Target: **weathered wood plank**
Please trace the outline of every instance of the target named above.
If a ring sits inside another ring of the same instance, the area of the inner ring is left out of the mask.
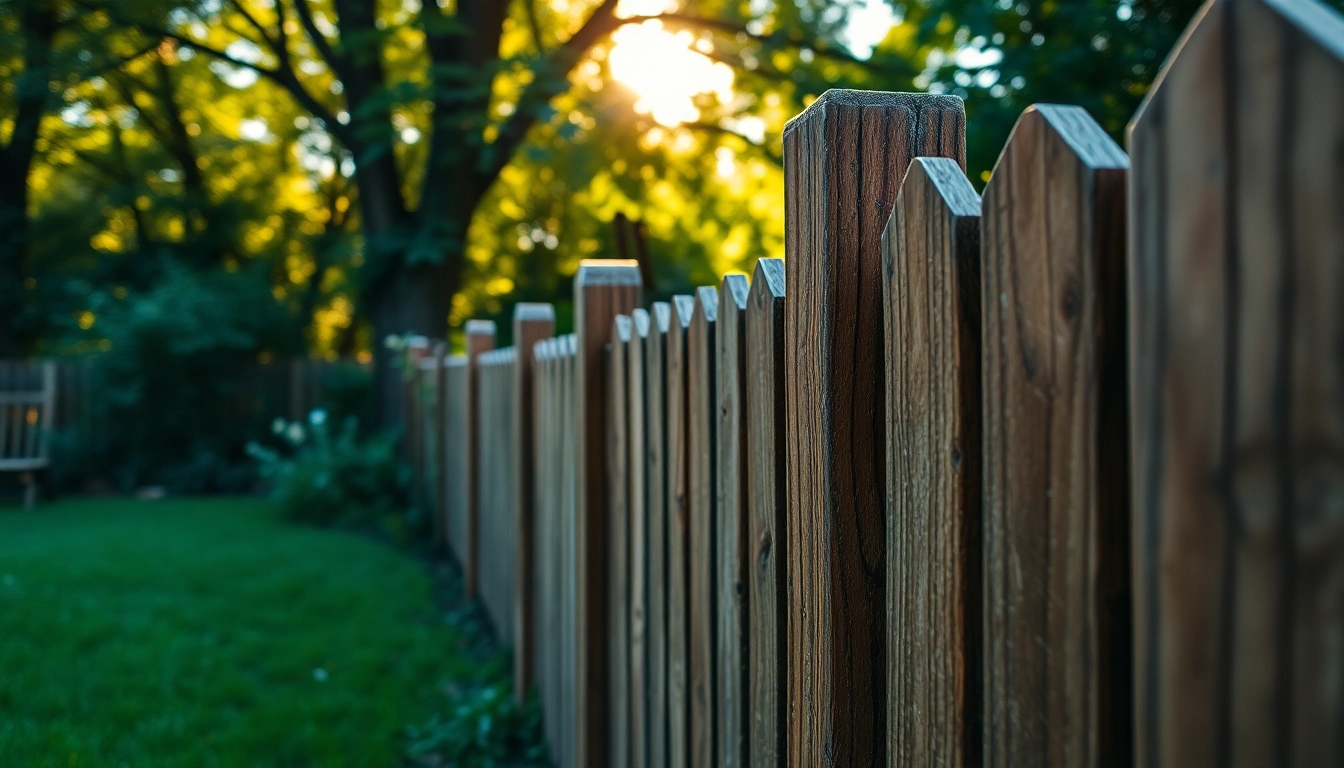
[[[1344,334],[1344,89],[1344,19],[1319,4],[1302,0],[1227,0],[1210,4],[1178,48],[1131,127],[1130,247],[1129,251],[1134,513],[1136,763],[1145,767],[1198,765],[1306,767],[1344,764],[1344,518],[1340,501],[1344,475],[1344,366],[1339,341]]]
[[[689,613],[688,529],[689,499],[689,471],[688,334],[695,303],[692,296],[675,296],[672,303],[672,315],[666,341],[667,476],[666,547],[667,551],[668,765],[672,768],[690,768]]]
[[[667,349],[672,313],[671,305],[666,302],[656,302],[651,305],[650,326],[645,366],[647,408],[646,459],[649,507],[648,526],[649,597],[648,602],[648,652],[649,768],[666,768],[669,759],[668,714],[668,652],[669,638],[668,615],[668,536],[667,397],[668,386]]]
[[[719,292],[719,314],[717,322],[716,398],[717,402],[715,458],[716,472],[715,544],[716,567],[715,710],[719,724],[715,765],[725,768],[744,768],[748,763],[748,655],[747,634],[748,530],[745,408],[746,358],[750,351],[746,346],[745,323],[749,284],[745,275],[731,274],[724,277]]]
[[[647,478],[647,405],[646,360],[650,331],[650,315],[645,309],[635,309],[632,314],[632,333],[628,344],[627,381],[629,412],[628,466],[630,477],[630,533],[628,546],[630,554],[630,588],[629,605],[630,627],[630,743],[631,765],[635,768],[644,768],[648,763],[648,658],[647,653],[649,569],[649,486]]]
[[[466,556],[466,512],[469,502],[469,485],[467,481],[468,441],[467,423],[469,387],[469,367],[465,355],[452,355],[445,360],[445,431],[446,437],[443,465],[445,492],[442,516],[448,552],[465,572]]]
[[[638,265],[633,261],[605,260],[583,260],[574,282],[574,306],[576,355],[574,379],[577,471],[576,499],[578,535],[577,562],[578,630],[577,686],[578,760],[586,768],[604,768],[609,752],[611,710],[608,701],[610,664],[607,626],[608,610],[605,583],[609,558],[607,527],[604,352],[613,319],[618,314],[628,314],[639,304],[641,287]]]
[[[512,385],[513,389],[514,429],[513,444],[514,524],[518,551],[515,579],[517,587],[514,645],[514,689],[517,702],[523,703],[536,675],[536,633],[537,618],[535,582],[538,554],[535,545],[539,491],[544,494],[545,486],[540,483],[533,445],[541,442],[535,393],[536,379],[535,347],[538,342],[551,336],[554,330],[554,310],[550,304],[519,303],[514,308],[512,333],[516,354]]]
[[[714,707],[715,678],[716,552],[716,397],[716,325],[719,299],[717,287],[708,286],[697,289],[687,343],[689,486],[688,532],[690,697],[691,717],[691,765],[712,766],[715,760],[718,717]]]
[[[784,687],[788,671],[786,562],[787,488],[785,438],[785,272],[782,258],[758,259],[751,286],[746,317],[746,439],[749,447],[747,464],[750,574],[749,583],[750,763],[758,768],[773,768],[786,764],[786,698]]]
[[[956,97],[829,90],[785,129],[786,268],[793,299],[786,304],[788,425],[790,624],[790,765],[803,766],[882,764],[886,759],[885,525],[881,499],[885,481],[882,354],[880,237],[908,164],[914,156],[947,156],[965,164],[964,109]]]
[[[577,341],[573,333],[560,337],[560,374],[559,405],[562,425],[558,442],[562,462],[561,479],[561,543],[559,584],[561,608],[560,669],[561,749],[559,759],[560,768],[578,768],[584,765],[579,756],[579,732],[582,720],[579,713],[579,592],[579,510],[577,502],[578,476],[581,464],[575,448],[577,429]]]
[[[610,719],[609,764],[613,768],[624,768],[630,764],[630,645],[629,599],[631,577],[630,560],[629,395],[628,391],[629,365],[628,349],[633,330],[630,316],[619,314],[613,318],[606,354],[606,461],[605,478],[607,485],[607,570],[604,580],[607,593],[608,662],[610,666],[608,689]]]
[[[887,734],[890,766],[981,766],[981,588],[980,199],[956,162],[945,158],[917,158],[910,166],[883,236],[884,330],[886,349],[888,628],[889,633]]]
[[[1125,155],[1081,108],[1042,105],[1028,109],[1020,118],[986,188],[983,203],[983,369],[985,677],[985,765],[1041,764],[1090,766],[1126,764],[1130,755],[1128,513],[1124,290]]]
[[[480,392],[477,370],[477,362],[480,355],[494,348],[496,332],[495,322],[486,320],[469,320],[465,327],[467,370],[466,461],[467,505],[465,509],[465,519],[463,548],[465,557],[463,561],[465,594],[468,599],[475,599],[479,593],[479,537],[480,491],[478,479],[479,445],[478,419]]]

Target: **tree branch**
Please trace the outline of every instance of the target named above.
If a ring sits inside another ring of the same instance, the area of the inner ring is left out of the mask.
[[[329,41],[326,37],[316,26],[312,12],[307,0],[293,0],[294,8],[302,26],[318,52],[339,79],[345,80],[344,66],[344,59],[336,54]]]

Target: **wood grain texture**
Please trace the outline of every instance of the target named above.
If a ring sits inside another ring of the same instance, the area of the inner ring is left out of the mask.
[[[1172,58],[1130,129],[1132,160],[1129,252],[1133,459],[1136,763],[1146,768],[1193,765],[1302,767],[1344,764],[1344,426],[1344,317],[1344,19],[1318,4],[1299,0],[1223,0],[1208,5]]]
[[[514,416],[513,455],[514,521],[517,551],[515,582],[517,586],[515,629],[513,637],[513,662],[515,699],[520,705],[524,702],[536,674],[536,634],[537,618],[535,580],[538,555],[535,543],[539,492],[546,493],[540,481],[534,446],[540,441],[535,392],[536,381],[535,348],[537,342],[550,337],[554,331],[554,310],[550,304],[519,303],[514,307],[512,336],[516,353],[512,385]]]
[[[574,281],[575,373],[573,378],[576,437],[577,582],[578,616],[577,653],[577,760],[586,768],[606,767],[610,749],[609,672],[607,570],[610,557],[607,519],[604,351],[615,315],[630,313],[640,302],[641,284],[637,262],[622,260],[582,260]]]
[[[881,497],[885,486],[880,235],[910,161],[915,156],[945,156],[965,165],[965,114],[960,98],[943,96],[829,90],[785,128],[786,273],[793,299],[786,304],[788,433],[790,624],[790,766],[875,765],[886,761],[885,525]]]
[[[647,406],[646,361],[651,325],[649,313],[643,309],[635,309],[631,314],[632,329],[627,352],[627,382],[629,421],[628,456],[630,525],[628,546],[630,557],[629,621],[630,731],[630,764],[635,768],[643,768],[649,763],[648,750],[648,658],[647,649],[649,562],[649,496],[647,448]]]
[[[707,286],[697,289],[687,344],[687,381],[689,473],[688,527],[690,700],[691,714],[691,766],[713,766],[715,760],[718,717],[714,704],[716,668],[715,647],[716,585],[716,461],[716,330],[719,299],[717,287]]]
[[[690,768],[689,633],[689,567],[688,563],[689,465],[688,341],[687,337],[695,302],[692,296],[675,296],[671,304],[672,314],[666,343],[667,487],[666,533],[667,569],[668,765],[672,768]]]
[[[745,319],[746,347],[746,440],[749,447],[747,471],[750,562],[749,576],[750,761],[757,768],[772,768],[787,764],[786,711],[788,592],[786,588],[787,494],[785,435],[785,271],[782,258],[758,259],[751,285]]]
[[[630,763],[630,647],[629,596],[631,580],[630,559],[629,396],[628,389],[629,367],[628,348],[633,330],[630,316],[617,314],[612,322],[606,356],[606,459],[608,551],[604,583],[607,590],[608,662],[610,666],[608,695],[610,716],[609,765],[613,768],[627,768]]]
[[[980,766],[981,613],[980,424],[980,199],[956,162],[945,158],[917,158],[910,167],[883,235],[884,335],[886,346],[887,618],[889,637],[887,734],[890,766]]]
[[[718,723],[716,765],[725,768],[742,768],[748,764],[748,659],[747,630],[749,549],[748,544],[746,408],[745,403],[746,359],[751,350],[746,346],[745,321],[749,284],[745,275],[731,274],[723,278],[719,292],[719,310],[717,326],[716,396],[717,400],[715,456],[716,470],[715,546],[716,568],[715,711]]]
[[[465,511],[463,552],[464,587],[467,600],[475,599],[479,593],[479,537],[480,493],[478,478],[479,446],[478,415],[479,409],[479,385],[477,373],[477,362],[480,355],[494,348],[496,332],[495,322],[486,320],[469,320],[465,327],[467,368],[466,463],[467,503]]]
[[[1019,120],[984,192],[982,234],[985,672],[985,765],[998,766],[1033,764],[1093,766],[1127,764],[1130,756],[1128,509],[1124,289],[1126,155],[1081,108],[1043,105],[1029,108]]]
[[[648,708],[649,712],[648,765],[652,768],[665,768],[668,764],[668,651],[669,639],[668,614],[668,535],[667,402],[667,385],[670,380],[667,367],[667,347],[672,315],[671,305],[666,302],[654,302],[650,309],[650,328],[645,365],[647,425],[646,434],[646,465],[648,489],[648,560],[649,564],[648,605]]]

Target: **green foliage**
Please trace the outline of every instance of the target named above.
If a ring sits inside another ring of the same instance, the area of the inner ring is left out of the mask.
[[[120,486],[129,488],[148,483],[164,484],[175,490],[195,492],[246,489],[254,478],[242,449],[248,438],[264,430],[267,404],[257,401],[257,392],[241,374],[254,367],[258,354],[292,350],[295,340],[284,338],[287,315],[271,296],[264,274],[253,271],[195,271],[170,265],[162,279],[142,293],[117,295],[93,292],[83,324],[88,326],[92,376],[92,403],[100,423],[115,426],[103,432],[104,444],[93,447],[102,459],[114,466]]]
[[[405,724],[424,722],[448,704],[444,689],[481,678],[480,637],[471,627],[443,620],[425,564],[365,537],[281,523],[271,503],[255,498],[134,500],[99,498],[45,504],[36,515],[0,506],[0,718],[0,765],[28,768],[147,766],[163,768],[397,765],[405,746]],[[443,593],[460,594],[460,584],[444,582]]]
[[[381,526],[387,532],[404,540],[421,521],[410,505],[411,470],[396,454],[396,441],[390,434],[361,438],[354,417],[346,419],[338,433],[332,435],[325,410],[314,410],[305,424],[276,419],[272,431],[286,443],[286,448],[269,448],[254,442],[247,446],[248,453],[258,461],[262,477],[272,484],[274,497],[283,515],[290,520],[333,526]]]
[[[425,725],[407,728],[407,755],[418,764],[457,766],[461,768],[490,768],[497,766],[545,765],[546,751],[540,735],[540,710],[536,699],[532,696],[521,708],[514,700],[509,682],[505,680],[455,690],[447,717],[436,713]]]

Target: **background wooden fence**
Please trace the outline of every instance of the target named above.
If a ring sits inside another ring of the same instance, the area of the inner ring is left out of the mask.
[[[1337,350],[1344,299],[1344,21],[1308,0],[1215,0],[1195,24],[1130,130],[1134,162],[1079,108],[1041,105],[1023,113],[981,198],[964,176],[964,111],[955,97],[830,91],[790,124],[784,135],[788,257],[642,310],[635,262],[584,261],[575,280],[575,334],[553,339],[550,312],[520,304],[513,348],[491,352],[481,325],[465,358],[429,357],[412,414],[443,458],[417,461],[443,476],[440,512],[448,543],[516,657],[519,696],[536,686],[554,759],[560,766],[1075,765],[1344,765],[1344,504],[1344,363]]]

